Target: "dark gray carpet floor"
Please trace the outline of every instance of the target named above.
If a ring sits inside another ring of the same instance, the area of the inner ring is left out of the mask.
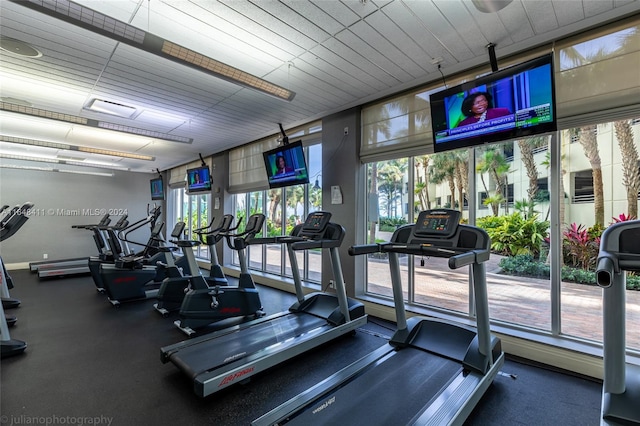
[[[11,337],[25,341],[29,344],[24,355],[1,360],[1,424],[24,424],[48,421],[55,424],[168,425],[248,425],[252,420],[386,343],[392,324],[373,319],[353,336],[346,336],[253,377],[247,384],[237,385],[203,399],[196,396],[191,383],[173,364],[161,364],[159,348],[184,340],[185,336],[172,324],[174,317],[164,319],[152,308],[153,300],[123,304],[118,310],[111,306],[103,295],[97,293],[90,277],[74,277],[41,281],[28,271],[10,271],[16,286],[11,292],[12,297],[21,298],[22,306],[9,312],[19,317],[16,326],[10,329]],[[466,423],[470,425],[598,425],[601,384],[524,363],[508,358],[503,369]],[[261,299],[268,314],[285,310],[293,301],[295,296],[260,286]],[[357,419],[345,419],[344,424],[360,424]]]

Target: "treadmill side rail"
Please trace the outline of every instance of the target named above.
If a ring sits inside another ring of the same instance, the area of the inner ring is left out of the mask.
[[[319,334],[312,331],[295,339],[296,343],[284,346],[278,345],[272,348],[267,348],[245,358],[237,366],[233,367],[236,363],[229,364],[218,368],[213,368],[209,371],[198,375],[194,380],[194,392],[201,397],[205,397],[272,367],[358,328],[367,322],[367,315],[354,319],[348,323],[329,328]]]

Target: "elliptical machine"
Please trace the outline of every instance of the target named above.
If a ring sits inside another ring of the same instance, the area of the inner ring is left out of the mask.
[[[140,245],[146,247],[150,245],[161,252],[169,266],[162,271],[162,277],[158,278],[158,271],[156,265],[144,265],[144,256],[131,255],[120,258],[112,264],[100,264],[99,275],[105,291],[111,304],[118,308],[121,302],[141,300],[155,297],[161,282],[165,276],[175,276],[179,274],[174,266],[172,257],[170,252],[162,253],[164,249],[158,246],[163,241],[160,235],[162,225],[158,223],[154,227],[150,241],[146,244],[130,240],[128,234],[148,224],[152,218],[147,218],[137,222],[126,229],[121,230],[118,234],[119,239],[125,242]]]
[[[221,320],[229,318],[251,316],[258,318],[265,315],[254,281],[248,270],[248,265],[246,255],[246,248],[255,235],[261,232],[265,219],[264,214],[253,214],[248,218],[245,230],[236,234],[228,233],[224,235],[230,248],[237,251],[241,269],[238,286],[226,286],[216,285],[212,287],[208,286],[204,277],[199,274],[184,278],[189,281],[190,288],[186,294],[180,308],[179,317],[174,323],[177,327],[189,336],[195,334],[195,330]],[[185,247],[199,246],[200,241],[179,241],[175,244]],[[189,261],[197,266],[192,250],[185,250],[185,255],[189,256]]]
[[[27,346],[26,342],[16,339],[12,339],[8,328],[10,322],[15,324],[16,318],[13,316],[6,316],[4,310],[4,306],[15,307],[21,304],[19,300],[9,298],[8,289],[12,282],[5,270],[2,258],[0,258],[0,292],[2,293],[4,303],[0,303],[0,357],[5,358],[11,356],[18,355],[24,352]],[[0,223],[0,242],[4,241],[16,233],[29,218],[28,212],[33,208],[34,204],[30,202],[26,202],[11,211],[10,215],[4,218]]]
[[[210,261],[210,267],[209,276],[205,277],[209,285],[228,285],[228,281],[218,260],[217,251],[215,247],[218,242],[222,240],[224,236],[238,229],[242,221],[242,216],[238,221],[235,227],[231,227],[235,216],[227,214],[222,217],[221,222],[217,228],[212,229],[214,220],[212,220],[208,227],[194,230],[202,243],[208,246]]]
[[[180,309],[186,293],[192,289],[200,289],[207,290],[212,286],[218,285],[227,286],[228,282],[220,264],[218,260],[217,251],[215,246],[224,236],[237,229],[242,221],[242,217],[238,222],[237,227],[231,228],[234,219],[233,215],[228,214],[223,216],[218,227],[212,229],[215,217],[207,227],[194,230],[195,233],[199,235],[200,242],[208,246],[210,259],[210,269],[209,276],[205,277],[205,283],[201,280],[191,280],[187,279],[197,273],[192,273],[188,263],[180,270],[182,274],[170,276],[162,281],[157,296],[158,302],[154,304],[154,308],[165,318],[172,312]]]

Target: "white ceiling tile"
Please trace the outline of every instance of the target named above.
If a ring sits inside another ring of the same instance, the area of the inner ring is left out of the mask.
[[[346,6],[343,2],[339,1],[313,0],[313,3],[327,14],[332,17],[344,27],[347,28],[360,19],[360,16],[353,11],[350,7]],[[306,2],[296,2],[297,4]]]
[[[521,42],[533,37],[535,33],[526,11],[521,2],[513,1],[509,6],[498,12],[498,16],[510,35],[510,38],[515,42]]]
[[[541,0],[534,2],[530,2],[524,5],[529,20],[532,24],[533,29],[535,34],[542,34],[557,29],[559,26],[555,15],[551,0]]]
[[[614,5],[613,0],[583,0],[583,5],[584,9],[585,17],[589,17],[597,15],[608,11],[612,9]]]
[[[562,26],[574,23],[584,18],[584,10],[582,4],[582,0],[555,0],[551,3],[555,12],[558,25],[562,27]]]

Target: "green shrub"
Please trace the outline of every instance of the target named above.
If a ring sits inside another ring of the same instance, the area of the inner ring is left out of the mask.
[[[528,277],[548,279],[550,275],[550,266],[541,261],[536,260],[529,254],[519,255],[511,257],[506,257],[500,260],[499,266],[504,274],[511,275]],[[571,282],[590,285],[596,285],[596,276],[594,271],[577,268],[565,265],[561,271],[561,280],[565,282]],[[632,273],[628,273],[626,283],[627,290],[636,290],[640,291],[640,277]]]
[[[499,265],[505,274],[542,278],[548,278],[550,275],[550,267],[545,263],[535,260],[533,256],[529,254],[523,254],[510,257],[506,257],[500,260]]]
[[[539,221],[537,214],[526,219],[520,212],[516,212],[510,215],[500,216],[489,216],[477,219],[478,226],[486,230],[491,240],[491,249],[496,253],[507,256],[525,255],[526,254],[530,255],[535,259],[539,258],[543,243],[547,235],[549,227],[549,221]]]
[[[381,231],[392,232],[396,230],[399,226],[407,224],[406,218],[402,217],[398,218],[384,217],[380,217],[379,222],[379,230]]]

